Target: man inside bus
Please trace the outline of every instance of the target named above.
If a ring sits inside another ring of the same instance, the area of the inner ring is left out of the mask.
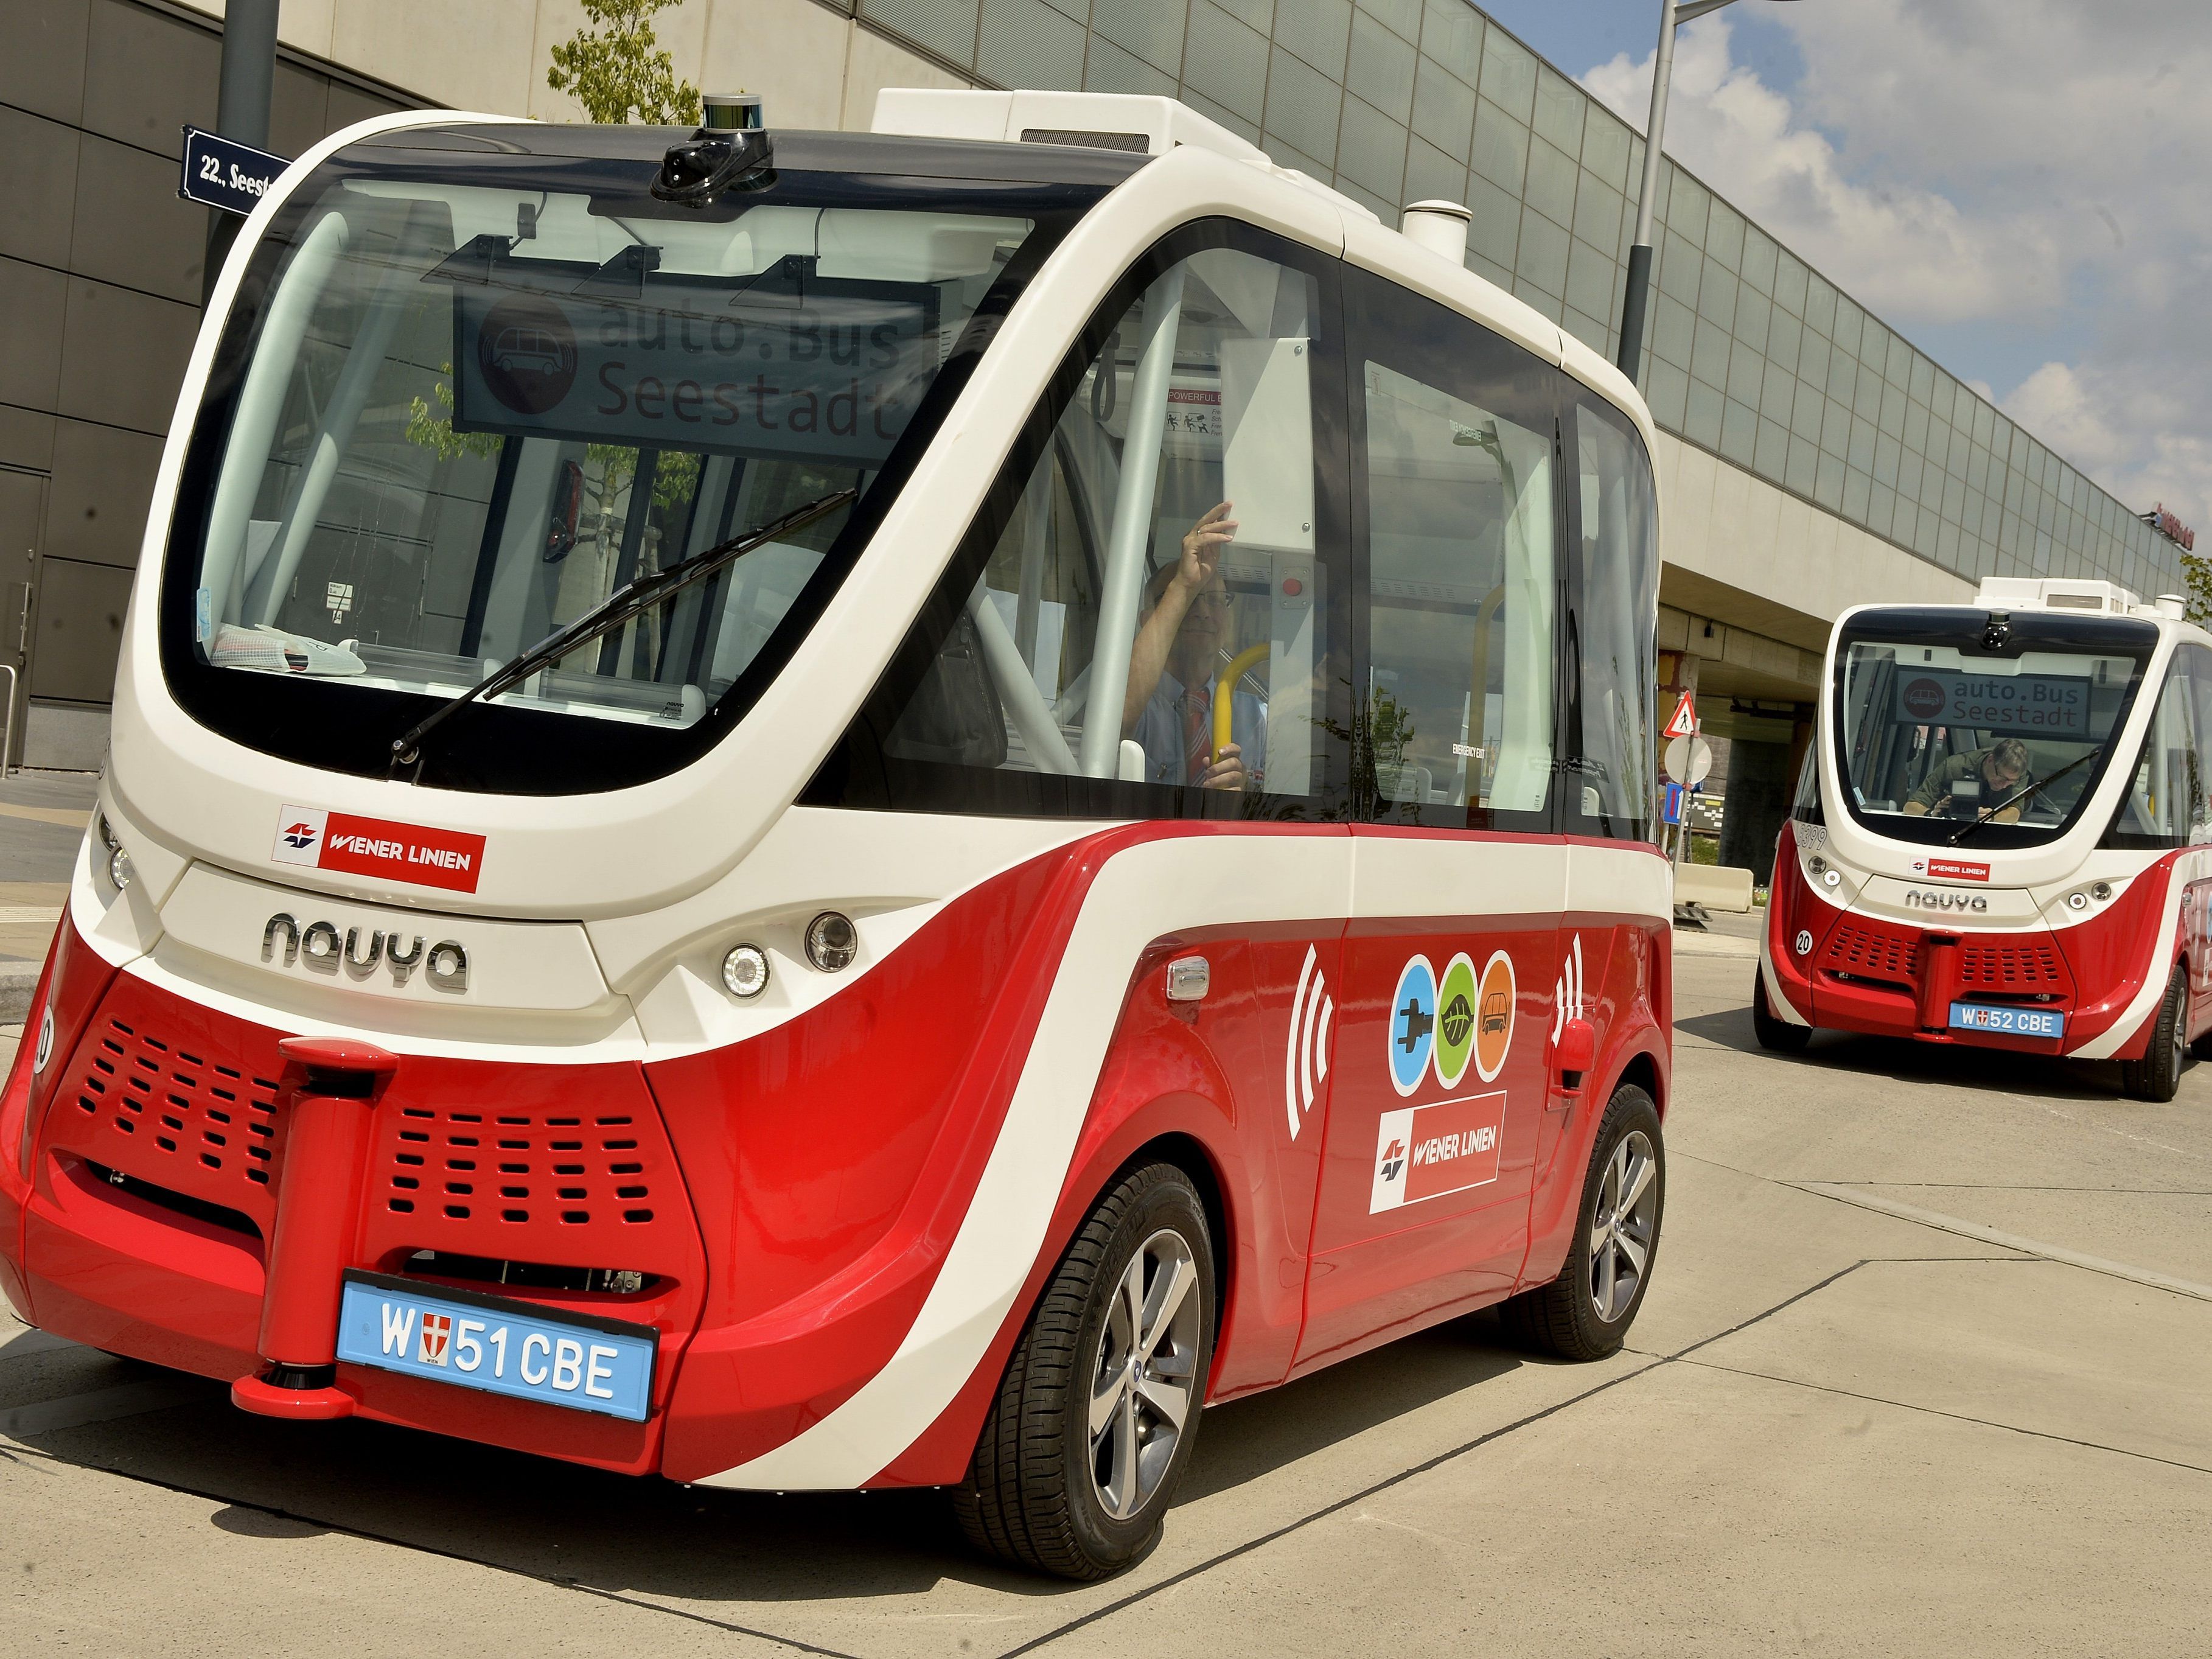
[[[1933,769],[1906,799],[1903,810],[1907,815],[1975,816],[2007,801],[2003,810],[1990,812],[1990,822],[2013,823],[2020,819],[2020,802],[2013,799],[2030,783],[2029,755],[2023,741],[2006,736],[1985,749],[1961,752]]]
[[[1206,511],[1183,537],[1177,557],[1154,575],[1146,590],[1149,608],[1133,644],[1124,705],[1123,733],[1145,750],[1146,781],[1239,791],[1259,781],[1266,740],[1264,702],[1247,691],[1233,693],[1231,742],[1214,756],[1212,701],[1218,676],[1237,651],[1234,608],[1218,568],[1222,550],[1234,539],[1237,522],[1227,516],[1232,504],[1223,501]]]

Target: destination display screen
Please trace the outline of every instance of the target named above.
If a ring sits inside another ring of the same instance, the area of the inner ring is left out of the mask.
[[[1997,675],[1922,668],[1899,674],[1896,684],[1896,716],[1900,723],[1965,727],[2010,735],[2092,741],[2091,679],[2082,677],[2030,674]]]
[[[882,465],[939,368],[937,294],[930,284],[805,277],[767,293],[743,280],[647,277],[637,296],[592,295],[571,274],[520,287],[502,271],[500,283],[455,286],[454,428],[629,444],[647,448],[719,449],[869,468]]]

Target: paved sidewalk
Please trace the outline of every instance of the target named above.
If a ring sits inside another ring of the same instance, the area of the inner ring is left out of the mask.
[[[25,1013],[68,893],[70,876],[96,793],[97,776],[90,774],[25,772],[0,779],[0,1021],[20,1020]]]

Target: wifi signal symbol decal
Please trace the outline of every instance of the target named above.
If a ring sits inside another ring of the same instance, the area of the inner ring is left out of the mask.
[[[1555,1015],[1552,1040],[1557,1043],[1568,1019],[1585,1018],[1587,1012],[1582,941],[1578,933],[1573,936],[1570,955],[1563,963],[1561,975],[1555,983]]]
[[[1285,1100],[1289,1133],[1294,1141],[1300,1131],[1304,1115],[1312,1108],[1316,1084],[1326,1081],[1328,1060],[1328,1036],[1334,1006],[1326,989],[1325,975],[1318,969],[1317,951],[1310,945],[1300,972],[1285,1047]]]

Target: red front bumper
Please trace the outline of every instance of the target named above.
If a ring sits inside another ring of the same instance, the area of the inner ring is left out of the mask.
[[[1784,826],[1778,854],[1768,913],[1767,953],[1774,990],[1813,1026],[1877,1036],[2057,1055],[2074,1051],[2111,1029],[2134,998],[2152,963],[2170,960],[2153,938],[2166,885],[2162,868],[2148,872],[2096,920],[2057,931],[2044,927],[1998,930],[1935,921],[1922,927],[1842,908],[1814,892],[1802,875],[1790,826]],[[1949,1011],[1954,1001],[2021,1006],[2059,1013],[2065,1019],[2063,1038],[2041,1038],[1949,1029]],[[2140,1056],[2147,1036],[2137,1030],[2120,1048],[2123,1057]]]

